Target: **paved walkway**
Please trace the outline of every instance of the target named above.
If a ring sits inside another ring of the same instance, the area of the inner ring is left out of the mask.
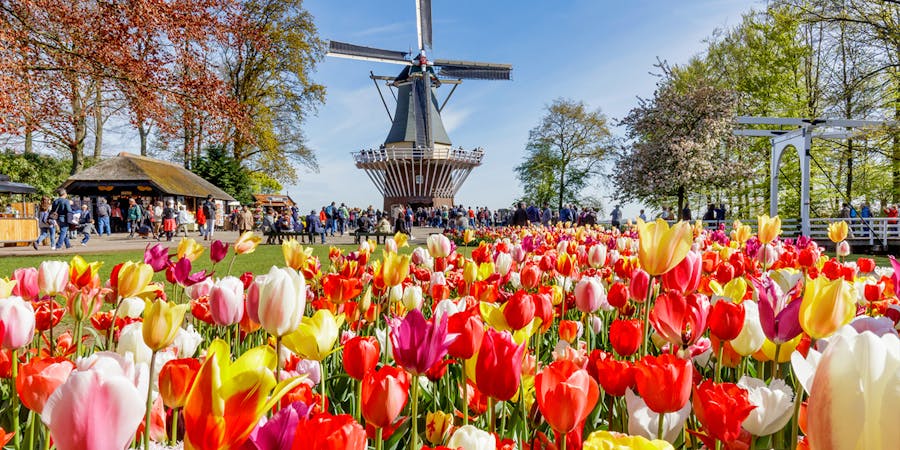
[[[85,247],[80,244],[81,238],[71,239],[72,248],[54,251],[45,246],[39,246],[39,250],[34,250],[31,246],[9,247],[0,247],[0,256],[36,256],[54,254],[72,254],[105,253],[118,251],[143,250],[150,243],[156,243],[156,239],[129,238],[128,233],[115,233],[108,237],[93,235]],[[424,228],[414,227],[413,232],[414,239],[409,242],[413,245],[423,245],[428,235],[439,230],[432,228]],[[354,236],[346,232],[343,237],[337,234],[333,237],[327,236],[325,245],[354,245]],[[213,238],[232,243],[237,240],[239,233],[234,231],[217,231]],[[212,241],[203,241],[198,232],[191,232],[187,235],[207,247]],[[181,237],[175,237],[170,243],[164,239],[160,242],[169,247],[177,247]],[[320,245],[317,237],[315,245]]]

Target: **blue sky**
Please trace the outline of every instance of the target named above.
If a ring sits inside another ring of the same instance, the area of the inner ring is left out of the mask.
[[[429,57],[507,63],[514,65],[512,81],[467,81],[458,88],[442,116],[454,146],[486,148],[483,164],[474,171],[457,195],[456,202],[473,206],[506,207],[522,192],[512,168],[521,162],[529,130],[537,124],[547,104],[559,96],[584,101],[592,108],[599,108],[612,120],[623,117],[636,103],[636,96],[651,96],[657,79],[651,75],[657,56],[677,65],[704,49],[703,41],[714,29],[738,24],[741,14],[759,3],[721,0],[643,1],[525,1],[433,0],[434,49]],[[327,101],[305,127],[310,145],[316,150],[320,168],[318,173],[301,171],[299,183],[286,189],[299,203],[312,207],[336,201],[356,205],[381,205],[382,199],[363,171],[355,168],[349,152],[382,144],[390,125],[372,81],[367,76],[370,70],[381,75],[396,75],[400,66],[328,57],[319,64],[314,78],[328,88]],[[394,50],[407,50],[416,48],[415,2],[411,0],[307,0],[304,5],[315,17],[322,38]],[[636,215],[640,205],[624,205],[626,216]],[[601,184],[596,194],[603,198],[610,188]],[[448,92],[446,85],[438,90],[440,98]]]

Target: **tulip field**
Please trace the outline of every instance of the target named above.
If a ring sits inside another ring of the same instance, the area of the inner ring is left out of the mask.
[[[47,261],[14,270],[0,284],[0,447],[18,449],[101,450],[178,448],[203,450],[348,449],[718,449],[900,449],[900,262],[880,267],[872,258],[848,258],[847,225],[835,224],[829,233],[837,254],[808,239],[780,239],[780,219],[760,216],[756,236],[741,222],[712,231],[691,223],[642,222],[622,230],[599,226],[506,228],[427,237],[427,246],[409,249],[406,235],[398,234],[381,246],[368,241],[351,250],[332,249],[321,259],[292,239],[281,246],[283,257],[257,273],[232,271],[234,263],[256,251],[261,238],[248,232],[232,243],[216,242],[208,249],[187,238],[173,252],[161,245],[148,246],[140,261]]]

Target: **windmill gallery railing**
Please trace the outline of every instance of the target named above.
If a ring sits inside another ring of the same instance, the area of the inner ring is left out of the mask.
[[[886,248],[889,244],[900,245],[900,218],[872,217],[866,218],[854,217],[852,218],[810,218],[810,237],[821,244],[830,245],[830,241],[828,237],[828,224],[835,222],[844,221],[848,223],[850,230],[847,240],[853,245],[880,246]],[[800,235],[801,225],[800,219],[794,218],[782,218],[782,238],[795,238]],[[734,218],[723,221],[702,221],[707,228],[715,228],[724,223],[727,233],[731,231]],[[755,234],[757,230],[757,219],[738,219],[745,225],[749,225]],[[609,221],[599,221],[605,225],[609,225]]]
[[[383,147],[385,148],[363,150],[352,153],[357,167],[365,170],[369,177],[384,196],[399,199],[406,203],[416,203],[420,201],[427,201],[428,196],[452,199],[472,170],[480,164],[485,152],[480,148],[469,150],[458,148],[413,148]]]

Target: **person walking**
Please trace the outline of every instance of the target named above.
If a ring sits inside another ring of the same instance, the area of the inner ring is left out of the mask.
[[[253,230],[255,224],[255,220],[252,212],[249,206],[244,206],[240,214],[239,225],[239,232],[244,233]]]
[[[94,226],[94,221],[88,203],[82,203],[81,210],[77,226],[79,231],[82,233],[82,238],[81,245],[85,247],[90,239],[91,233],[95,231]]]
[[[519,202],[518,206],[513,215],[510,225],[515,226],[526,227],[529,223],[529,219],[528,214],[526,210],[524,202]]]
[[[180,232],[182,233],[183,237],[187,238],[187,225],[191,223],[192,221],[189,214],[186,209],[185,205],[178,205],[178,212],[176,216],[176,224],[177,226],[175,234],[176,236]]]
[[[137,204],[137,201],[132,197],[129,201],[129,207],[127,213],[127,226],[129,234],[129,238],[133,238],[135,233],[138,231],[143,214],[141,206]]]
[[[889,226],[889,230],[894,233],[897,233],[898,229],[897,225],[898,223],[898,216],[900,216],[900,210],[896,204],[892,204],[884,208],[884,213],[888,219],[887,222]]]
[[[681,220],[688,221],[692,220],[692,215],[691,210],[688,203],[686,201],[683,210],[682,208],[681,216]]]
[[[203,203],[202,206],[203,213],[206,218],[204,240],[211,240],[213,237],[215,229],[217,207],[211,194],[209,194]]]
[[[98,235],[102,236],[105,230],[107,237],[111,236],[110,219],[112,212],[111,206],[107,203],[106,198],[99,197],[96,215],[97,219],[97,229]]]
[[[172,241],[174,235],[177,227],[177,222],[176,218],[177,214],[173,200],[169,199],[162,211],[162,229],[168,241]]]
[[[408,235],[410,234],[406,219],[404,214],[401,210],[397,215],[396,219],[394,223],[393,230],[394,234],[399,232]]]
[[[319,214],[316,213],[315,210],[311,210],[309,215],[306,218],[306,229],[311,245],[314,241],[315,235],[320,235],[322,245],[326,243],[326,229],[323,225]],[[323,207],[322,213],[324,213],[324,209]]]
[[[53,249],[61,249],[63,244],[68,248],[72,248],[69,239],[69,222],[72,215],[71,203],[68,199],[67,191],[61,187],[58,191],[58,197],[53,200],[50,212],[50,219],[56,221],[59,231],[59,236]]]
[[[196,217],[196,222],[198,225],[199,235],[205,239],[206,233],[206,225],[207,219],[205,213],[204,215],[202,204],[201,207],[197,208]]]
[[[49,237],[50,246],[53,248],[55,239],[56,223],[50,219],[51,202],[48,197],[43,197],[40,205],[40,209],[37,216],[40,234],[36,241],[31,244],[36,251],[40,243],[45,239]]]
[[[621,217],[622,213],[621,212],[620,205],[616,205],[611,213],[611,226],[614,228],[619,228],[621,224]]]

